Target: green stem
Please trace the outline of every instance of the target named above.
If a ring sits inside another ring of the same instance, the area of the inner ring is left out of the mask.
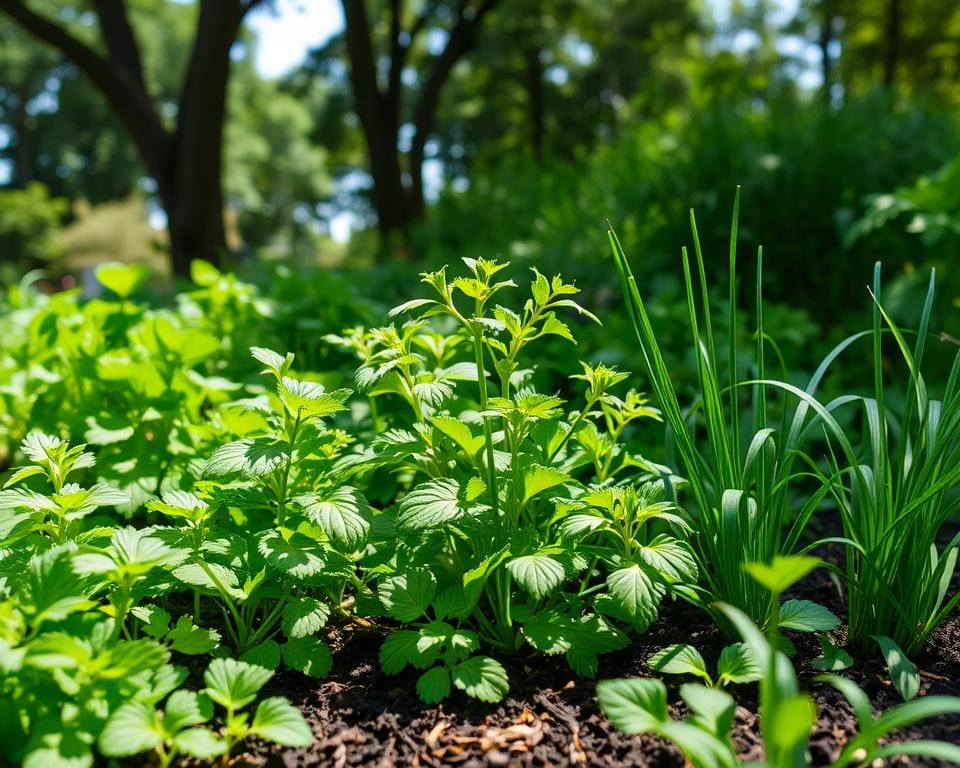
[[[494,518],[499,521],[499,504],[492,432],[488,416],[483,416],[483,428],[486,450],[488,469],[488,486]],[[487,407],[488,395],[484,364],[482,333],[477,326],[474,330],[474,343],[475,357],[478,375],[478,384],[481,410],[485,411]],[[502,526],[498,533],[498,541],[502,541],[503,533]]]
[[[289,433],[289,455],[284,467],[281,478],[278,496],[278,506],[277,523],[278,527],[284,526],[288,490],[289,476],[293,460],[294,448],[296,439],[301,422],[301,412],[298,408],[293,426]]]

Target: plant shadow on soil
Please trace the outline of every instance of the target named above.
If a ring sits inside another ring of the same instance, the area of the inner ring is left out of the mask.
[[[681,768],[685,763],[678,748],[650,736],[627,736],[613,730],[595,703],[595,681],[575,678],[561,657],[532,657],[507,663],[512,690],[501,704],[485,705],[457,693],[441,706],[424,705],[414,690],[418,672],[409,669],[395,677],[381,674],[377,661],[382,634],[348,627],[335,630],[329,638],[335,649],[333,674],[323,682],[281,672],[263,693],[286,695],[299,705],[317,737],[311,749],[285,750],[254,743],[238,764],[268,768],[303,766],[467,766],[555,766],[576,765]],[[651,675],[645,663],[651,654],[669,643],[688,642],[699,648],[712,669],[726,640],[703,613],[681,602],[663,606],[660,622],[622,651],[601,657],[599,678]],[[820,652],[815,637],[788,632],[797,647],[796,664],[802,687],[814,695],[819,714],[810,747],[813,766],[828,766],[856,729],[855,718],[845,699],[834,688],[817,682],[810,663]],[[915,662],[921,671],[922,693],[960,695],[960,617],[953,615],[942,625]],[[885,710],[899,703],[876,649],[850,649],[856,665],[845,673],[866,690],[876,710]],[[733,687],[739,705],[732,737],[742,760],[762,758],[755,685]],[[820,570],[787,596],[816,600],[843,617],[845,604],[829,573]],[[960,718],[942,717],[925,721],[897,734],[897,740],[924,738],[960,743]],[[670,676],[667,680],[673,716],[684,714],[676,689],[686,678]],[[944,765],[931,759],[905,758],[891,765]],[[843,625],[830,635],[839,646],[846,642]]]

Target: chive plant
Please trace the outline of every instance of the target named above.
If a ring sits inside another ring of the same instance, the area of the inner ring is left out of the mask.
[[[692,541],[702,576],[702,589],[692,598],[711,612],[724,629],[732,629],[722,614],[710,607],[718,599],[735,606],[760,623],[767,621],[771,596],[742,569],[746,562],[770,562],[775,556],[795,551],[809,519],[827,493],[827,487],[818,488],[798,510],[793,508],[794,490],[809,472],[795,464],[811,421],[807,403],[800,403],[789,422],[782,406],[778,417],[766,383],[767,367],[765,348],[770,342],[764,329],[762,287],[762,248],[757,255],[754,368],[756,381],[739,377],[737,281],[739,188],[734,205],[729,247],[728,328],[726,349],[720,350],[714,325],[720,319],[711,307],[704,258],[692,210],[690,216],[694,247],[693,260],[685,247],[682,258],[691,343],[696,349],[698,398],[684,409],[632,269],[612,228],[609,233],[615,264],[620,277],[627,309],[639,341],[640,351],[655,399],[662,410],[691,499]],[[814,391],[820,378],[813,378],[808,389]]]
[[[849,588],[848,619],[850,641],[863,644],[874,638],[886,649],[892,639],[908,656],[918,652],[945,617],[960,603],[960,593],[948,597],[960,545],[960,534],[939,548],[944,527],[960,507],[960,351],[956,355],[941,399],[933,398],[922,370],[935,292],[935,272],[931,274],[913,346],[881,303],[881,274],[879,262],[874,270],[872,328],[868,335],[872,345],[873,396],[843,396],[823,406],[806,393],[793,392],[820,412],[831,448],[822,477],[838,506],[846,540],[845,578]],[[894,363],[885,353],[885,340],[892,340],[903,363],[904,389],[891,389],[884,371]],[[832,416],[841,408],[856,407],[862,415],[864,434],[860,443]],[[844,348],[865,334],[856,334],[842,343]]]

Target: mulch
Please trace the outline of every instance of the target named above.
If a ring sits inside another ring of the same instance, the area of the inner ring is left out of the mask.
[[[368,766],[379,768],[390,766],[586,766],[684,768],[684,759],[677,748],[651,736],[626,736],[613,730],[596,705],[594,681],[573,677],[562,657],[531,656],[507,662],[512,691],[501,704],[485,705],[456,692],[443,705],[424,705],[414,691],[418,673],[410,670],[388,677],[379,672],[378,653],[382,633],[343,626],[331,632],[335,664],[331,676],[322,681],[280,672],[265,693],[286,695],[301,707],[317,738],[307,750],[284,750],[255,743],[240,763],[265,768],[312,766]],[[726,641],[707,616],[684,603],[665,605],[660,622],[622,651],[602,657],[598,678],[651,675],[645,663],[653,653],[671,642],[691,642],[702,652],[711,669]],[[829,766],[856,729],[854,714],[838,690],[817,682],[810,663],[820,650],[813,636],[789,633],[797,648],[796,664],[802,687],[813,695],[820,715],[810,745],[813,766]],[[960,695],[960,617],[952,616],[939,629],[915,661],[922,673],[922,694]],[[877,649],[850,649],[856,665],[845,673],[864,689],[879,712],[899,703]],[[732,737],[742,760],[762,759],[755,684],[731,688],[739,704]],[[960,718],[945,716],[928,720],[896,734],[895,740],[937,739],[960,744]],[[826,573],[817,572],[791,596],[818,600],[843,617],[843,599]],[[677,693],[682,677],[668,676],[672,715],[681,717],[684,708]],[[889,765],[944,765],[938,761],[913,757]],[[837,645],[846,643],[844,626],[830,634]]]

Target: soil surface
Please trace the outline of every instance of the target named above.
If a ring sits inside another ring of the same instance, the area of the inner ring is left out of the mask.
[[[507,664],[511,685],[510,695],[499,705],[483,705],[457,692],[442,706],[421,704],[414,688],[419,672],[408,670],[396,676],[381,675],[377,660],[382,634],[346,628],[331,634],[335,663],[332,675],[324,681],[280,673],[265,693],[286,695],[301,707],[317,738],[308,750],[283,750],[255,744],[240,762],[267,768],[303,766],[465,766],[641,766],[682,768],[685,761],[677,748],[650,736],[626,736],[614,731],[597,707],[594,681],[574,678],[562,657],[532,657]],[[690,642],[700,649],[712,669],[725,640],[707,616],[681,602],[665,606],[656,626],[621,652],[602,656],[598,678],[651,675],[645,660],[669,643]],[[788,632],[798,650],[794,660],[804,689],[813,694],[820,715],[810,743],[813,765],[829,766],[857,727],[854,715],[840,692],[816,681],[810,662],[821,652],[815,637]],[[952,616],[940,628],[915,662],[921,671],[923,694],[960,694],[960,617]],[[876,649],[850,649],[856,665],[845,673],[867,692],[877,711],[885,710],[900,702]],[[762,758],[755,685],[732,687],[739,706],[732,738],[743,760]],[[897,741],[924,738],[960,743],[960,717],[941,717],[923,722],[895,735]],[[843,617],[844,602],[826,571],[811,575],[794,596],[816,600]],[[677,692],[685,677],[666,676],[675,717],[684,711]],[[890,765],[944,765],[938,761],[904,757]],[[843,626],[830,635],[842,647],[847,639]]]

